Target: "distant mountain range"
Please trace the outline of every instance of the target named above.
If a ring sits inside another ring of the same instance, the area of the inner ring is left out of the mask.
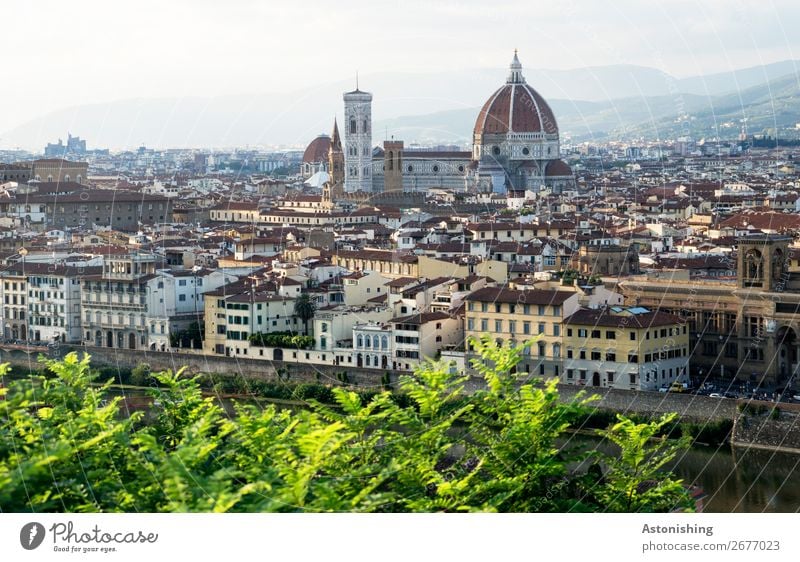
[[[620,65],[564,70],[525,69],[526,78],[551,104],[562,132],[576,139],[603,138],[607,135],[672,139],[677,134],[715,136],[715,124],[724,133],[737,134],[744,116],[751,131],[768,127],[792,125],[800,120],[800,61],[785,61],[735,71],[678,79],[654,68]],[[89,147],[133,148],[142,144],[153,147],[304,146],[320,133],[329,133],[334,115],[341,116],[343,92],[354,88],[350,81],[340,81],[289,92],[211,97],[135,99],[80,106],[54,111],[1,134],[4,143],[41,150],[47,143],[66,136],[67,131],[87,139]],[[373,92],[373,139],[376,145],[389,136],[412,142],[468,143],[479,107],[506,78],[502,69],[457,70],[435,74],[383,73],[361,77],[360,88]]]

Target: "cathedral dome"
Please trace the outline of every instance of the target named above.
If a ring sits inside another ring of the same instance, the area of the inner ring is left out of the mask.
[[[562,160],[558,159],[557,160],[553,160],[548,163],[545,169],[545,177],[568,176],[572,176],[572,171],[569,165]]]
[[[303,163],[311,164],[314,163],[327,162],[328,154],[331,144],[331,140],[329,136],[323,134],[314,139],[307,147],[303,155]]]
[[[474,129],[474,135],[517,133],[535,133],[558,134],[558,127],[553,112],[543,97],[526,83],[521,71],[522,67],[515,52],[506,84],[493,93],[483,106],[478,116]]]

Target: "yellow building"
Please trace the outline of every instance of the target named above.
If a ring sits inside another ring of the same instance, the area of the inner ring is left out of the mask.
[[[535,337],[540,337],[532,346],[526,349],[526,354],[519,366],[520,370],[540,375],[561,376],[563,320],[578,310],[580,297],[578,293],[571,291],[528,289],[530,290],[516,290],[503,287],[486,287],[473,292],[465,298],[465,337],[479,338],[486,333],[499,342],[510,340],[517,345]],[[471,359],[469,350],[467,350],[467,360]]]
[[[690,351],[688,325],[677,316],[640,307],[627,308],[619,307],[580,309],[565,320],[563,334],[564,359],[561,379],[563,383],[598,387],[638,390],[656,390],[660,387],[669,387],[674,381],[687,382]]]

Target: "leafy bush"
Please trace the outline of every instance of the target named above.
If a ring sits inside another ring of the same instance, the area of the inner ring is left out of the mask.
[[[384,391],[361,395],[344,388],[321,389],[316,385],[290,387],[258,380],[248,383],[261,392],[284,390],[305,398],[308,407],[292,411],[270,405],[236,405],[236,416],[229,417],[214,397],[204,397],[197,378],[170,371],[152,374],[158,385],[148,390],[154,402],[147,418],[139,412],[122,417],[119,398],[108,398],[109,381],[98,386],[87,355],[68,354],[63,361],[45,361],[56,377],[33,376],[13,382],[0,392],[0,505],[4,511],[243,512],[302,511],[318,512],[551,511],[653,511],[690,510],[693,505],[682,483],[662,468],[687,443],[655,438],[672,417],[640,425],[624,417],[600,433],[620,449],[616,455],[557,447],[556,443],[585,410],[586,402],[560,403],[555,379],[524,385],[511,371],[521,356],[521,348],[501,347],[486,339],[475,343],[487,389],[467,396],[464,392],[465,376],[451,374],[446,364],[429,362],[399,380],[400,395]],[[215,385],[238,385],[241,377],[220,377]]]
[[[315,341],[313,337],[294,334],[286,332],[276,332],[272,333],[254,333],[249,336],[249,340],[252,345],[259,347],[274,347],[304,349],[309,349],[314,347]]]

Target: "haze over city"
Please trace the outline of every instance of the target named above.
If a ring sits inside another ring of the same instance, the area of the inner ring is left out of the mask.
[[[3,7],[10,20],[37,19],[35,35],[21,26],[10,26],[0,38],[6,75],[20,77],[19,87],[6,88],[0,114],[0,147],[38,148],[54,134],[38,119],[60,110],[58,123],[91,140],[111,142],[111,147],[193,145],[188,132],[202,124],[205,110],[213,117],[217,107],[248,110],[265,105],[278,113],[239,117],[244,120],[263,119],[259,130],[240,132],[222,129],[194,140],[201,145],[271,144],[302,144],[306,137],[293,138],[278,126],[271,132],[269,123],[294,118],[306,135],[325,130],[334,106],[313,95],[317,89],[334,92],[354,86],[357,71],[364,85],[376,93],[376,120],[472,107],[481,101],[483,90],[501,78],[511,50],[517,48],[533,85],[549,97],[574,101],[601,101],[656,93],[666,95],[687,90],[679,80],[796,59],[800,41],[792,30],[800,20],[800,7],[788,0],[753,4],[726,1],[620,2],[609,4],[581,1],[546,4],[523,2],[368,2],[344,3],[332,11],[325,2],[274,5],[251,1],[215,2],[201,1],[114,3],[13,2]],[[325,111],[303,123],[305,107],[292,104],[299,94]],[[161,129],[172,117],[184,136]],[[798,69],[797,63],[786,63],[784,70]],[[238,115],[226,113],[225,120],[234,122]],[[145,121],[136,129],[136,114]],[[16,129],[27,124],[25,135]],[[692,90],[703,93],[703,83]]]

